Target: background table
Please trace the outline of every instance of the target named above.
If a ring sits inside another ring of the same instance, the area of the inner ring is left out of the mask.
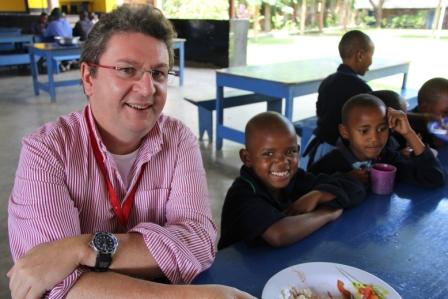
[[[260,298],[264,286],[271,276],[283,269],[296,264],[310,262],[329,262],[340,263],[360,268],[379,277],[391,285],[404,299],[421,298],[444,299],[448,297],[447,271],[448,261],[448,187],[429,190],[399,183],[395,193],[389,196],[370,195],[360,206],[344,212],[340,218],[322,228],[307,238],[288,247],[275,249],[267,246],[251,248],[242,243],[227,248],[218,252],[214,263],[211,268],[200,275],[194,282],[195,284],[218,283],[236,287]],[[448,149],[440,154],[441,161],[445,161],[445,169],[448,170]]]
[[[340,59],[336,58],[324,58],[318,59],[266,65],[233,67],[216,71],[216,113],[217,117],[216,136],[216,148],[221,150],[223,138],[243,143],[244,139],[243,132],[224,126],[223,121],[223,107],[224,87],[228,87],[250,91],[269,96],[285,99],[285,108],[284,115],[292,121],[293,106],[294,98],[297,97],[310,94],[317,92],[319,86],[322,80],[335,71],[340,63]],[[371,80],[397,74],[403,73],[402,89],[406,88],[407,75],[409,68],[409,61],[400,61],[376,58],[371,66],[364,79]]]

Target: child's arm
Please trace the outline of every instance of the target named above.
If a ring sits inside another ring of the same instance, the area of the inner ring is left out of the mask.
[[[305,194],[291,204],[288,208],[286,212],[289,215],[296,215],[310,212],[316,209],[316,208],[320,203],[327,202],[332,200],[336,197],[334,194],[324,191],[314,190]]]
[[[320,228],[329,222],[335,220],[341,215],[343,210],[341,209],[320,208],[311,212],[298,215],[285,217],[276,222],[272,225],[262,234],[262,238],[270,245],[274,247],[279,247],[288,245],[304,238]]]
[[[416,156],[422,154],[425,149],[425,145],[424,144],[415,132],[411,127],[409,123],[408,119],[406,115],[403,111],[396,110],[389,107],[388,110],[387,115],[389,127],[403,136],[406,140],[409,145],[413,150]]]

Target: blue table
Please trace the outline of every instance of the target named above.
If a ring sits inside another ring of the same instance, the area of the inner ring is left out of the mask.
[[[242,143],[244,142],[244,133],[224,125],[223,120],[223,107],[224,87],[228,87],[250,91],[269,96],[285,99],[285,108],[284,113],[286,117],[292,120],[294,98],[297,97],[310,94],[317,92],[319,86],[322,80],[335,71],[340,63],[340,59],[336,58],[325,58],[320,59],[265,65],[232,67],[225,69],[216,71],[216,112],[217,116],[216,137],[216,147],[219,151],[222,147],[223,138]],[[403,78],[402,89],[406,88],[407,75],[409,68],[409,61],[399,61],[375,58],[373,63],[365,77],[366,80],[371,80],[397,74],[404,74]]]
[[[25,64],[29,64],[30,62],[29,55],[26,53],[21,53],[21,51],[13,53],[9,53],[9,51],[20,50],[21,47],[26,44],[33,44],[34,35],[21,35],[19,32],[18,34],[11,32],[5,32],[0,35],[0,50],[8,51],[8,53],[4,54],[0,54],[0,66],[5,66]]]
[[[36,43],[29,46],[29,51],[33,81],[33,86],[35,95],[39,95],[39,89],[44,90],[50,94],[51,102],[56,102],[56,88],[65,86],[78,85],[81,83],[80,79],[56,81],[54,78],[54,65],[58,60],[79,59],[81,52],[81,46],[80,44],[69,46],[62,46],[55,43]],[[46,58],[48,79],[48,82],[39,82],[38,78],[37,57],[42,57]]]
[[[179,58],[178,56],[179,62],[179,85],[182,86],[183,86],[184,80],[184,73],[185,61],[185,57],[184,59],[185,53],[184,46],[186,39],[176,38],[174,39],[173,40],[173,48],[179,50]]]
[[[363,269],[379,277],[388,283],[405,299],[421,298],[444,299],[448,298],[447,270],[448,264],[448,186],[439,189],[427,190],[403,184],[399,184],[391,196],[370,195],[362,205],[350,210],[346,210],[340,218],[322,228],[307,238],[288,247],[275,249],[267,247],[251,248],[241,243],[219,251],[212,267],[204,272],[195,280],[193,284],[219,283],[239,288],[260,298],[264,286],[268,279],[280,270],[296,264],[317,261],[340,263]],[[439,156],[444,162],[448,171],[448,149]]]

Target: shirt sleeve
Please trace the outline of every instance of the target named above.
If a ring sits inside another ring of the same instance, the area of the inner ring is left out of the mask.
[[[209,267],[213,261],[215,254],[216,228],[212,220],[211,212],[208,200],[207,184],[201,156],[195,136],[187,128],[183,127],[177,149],[178,156],[173,171],[170,193],[166,206],[166,222],[163,226],[153,223],[140,223],[129,231],[141,233],[148,249],[168,279],[174,283],[189,283],[201,272]]]
[[[75,207],[64,182],[64,170],[60,159],[42,142],[28,137],[23,140],[21,152],[13,189],[9,199],[8,214],[8,225],[10,248],[14,262],[38,244],[74,236],[80,234],[80,225],[77,208]],[[45,295],[49,298],[63,298],[85,270],[77,269]]]

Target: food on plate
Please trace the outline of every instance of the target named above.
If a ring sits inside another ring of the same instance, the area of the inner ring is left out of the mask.
[[[319,297],[318,296],[313,294],[312,290],[309,288],[301,288],[291,287],[289,288],[285,288],[281,290],[281,294],[280,298],[283,299],[319,299]]]

